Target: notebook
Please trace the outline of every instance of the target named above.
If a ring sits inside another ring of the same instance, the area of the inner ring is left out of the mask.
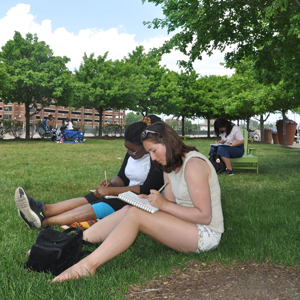
[[[159,209],[151,205],[147,199],[141,198],[136,194],[130,191],[126,192],[125,192],[118,195],[118,198],[132,205],[142,209],[148,212],[153,213],[159,210]],[[111,197],[116,198],[116,196],[106,196],[104,197],[109,198]]]

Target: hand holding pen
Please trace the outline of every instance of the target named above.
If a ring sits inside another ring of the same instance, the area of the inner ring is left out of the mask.
[[[151,205],[160,209],[162,208],[164,202],[167,201],[162,195],[161,193],[166,186],[169,182],[166,182],[158,191],[156,190],[150,190],[150,194],[148,195],[143,194],[139,195],[140,198],[144,198],[148,200]]]
[[[113,186],[112,185],[112,184],[108,179],[107,181],[107,176],[106,171],[104,171],[105,179],[101,181],[100,186],[107,187]]]

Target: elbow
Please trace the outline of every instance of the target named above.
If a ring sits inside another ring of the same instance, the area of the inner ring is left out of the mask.
[[[211,225],[210,224],[212,220],[212,215],[210,214],[206,214],[208,215],[202,215],[202,216],[198,218],[197,224],[207,225]]]
[[[203,226],[204,225],[210,225],[210,224],[212,220],[212,216],[210,215],[204,218]]]

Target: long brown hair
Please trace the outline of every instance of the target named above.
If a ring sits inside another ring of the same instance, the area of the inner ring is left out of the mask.
[[[152,164],[155,169],[162,169],[167,173],[174,171],[177,167],[181,167],[183,163],[182,159],[185,155],[187,153],[191,151],[198,151],[196,147],[190,146],[184,144],[179,136],[173,128],[167,124],[163,122],[158,122],[149,126],[148,126],[146,130],[142,133],[141,138],[142,142],[150,138],[153,143],[162,144],[166,146],[166,164],[167,165],[163,166],[155,161],[152,161]]]

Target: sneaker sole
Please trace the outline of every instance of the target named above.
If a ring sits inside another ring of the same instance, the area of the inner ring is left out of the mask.
[[[22,217],[21,212],[18,208],[18,213],[19,217],[23,220],[28,227],[29,228],[31,229],[35,227],[32,225],[26,220]]]
[[[40,228],[41,227],[41,223],[40,219],[36,213],[32,211],[29,205],[29,202],[25,192],[22,188],[17,188],[15,192],[15,202],[17,207],[23,214],[27,220],[29,222],[35,226],[36,228]],[[26,224],[28,227],[28,224],[23,220]]]

